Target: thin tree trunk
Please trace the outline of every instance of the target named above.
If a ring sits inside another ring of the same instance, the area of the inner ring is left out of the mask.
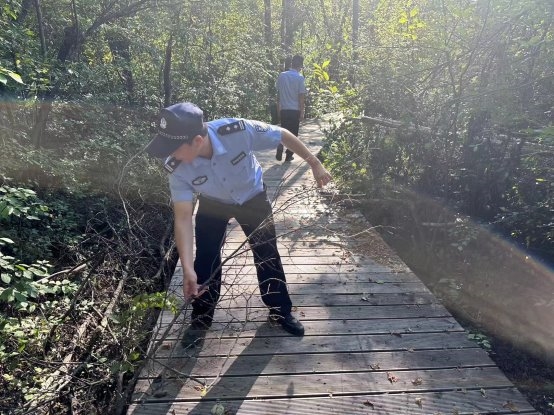
[[[45,37],[44,30],[44,25],[40,0],[34,0],[34,4],[36,12],[38,30],[39,34],[39,38],[41,47],[41,54],[43,58],[46,57],[46,53],[47,53]]]
[[[171,69],[172,63],[173,34],[171,34],[166,45],[164,66],[163,73],[164,100],[164,107],[167,107],[171,104],[172,96]]]
[[[292,45],[294,37],[293,20],[294,0],[282,0],[282,7],[281,30],[281,44],[282,54],[284,58],[284,62],[281,58],[282,68],[283,69],[287,70],[290,66],[290,60],[292,52]]]
[[[360,7],[359,0],[353,0],[352,19],[352,59],[350,73],[350,82],[353,87],[356,83],[356,69],[358,65],[358,52],[359,30],[359,21]]]
[[[267,60],[269,68],[269,73],[275,73],[275,68],[273,56],[273,36],[271,22],[271,0],[264,0],[264,39],[265,43]],[[277,105],[275,81],[271,75],[268,79],[267,89],[268,95],[268,108],[272,124],[278,124],[277,109]]]

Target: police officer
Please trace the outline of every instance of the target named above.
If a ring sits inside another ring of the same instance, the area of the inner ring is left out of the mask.
[[[228,222],[234,216],[248,238],[253,253],[262,300],[270,311],[270,321],[278,323],[289,333],[299,336],[304,335],[304,327],[291,313],[292,306],[277,245],[271,205],[267,197],[262,175],[262,170],[253,151],[273,149],[282,143],[304,159],[310,166],[319,187],[328,183],[332,178],[320,162],[295,135],[280,127],[245,119],[221,119],[204,123],[202,111],[193,103],[179,103],[161,110],[158,123],[157,134],[145,150],[152,156],[166,159],[165,166],[169,173],[169,182],[173,205],[175,238],[183,270],[183,289],[185,298],[192,299],[191,325],[184,333],[183,346],[193,345],[211,325],[221,286],[221,251]],[[193,232],[193,193],[198,195],[195,232]],[[196,238],[196,254],[193,261],[193,233]],[[199,293],[199,288],[205,283],[207,287]]]
[[[295,55],[292,59],[290,69],[280,73],[276,82],[277,92],[278,109],[282,127],[288,130],[298,137],[299,123],[304,118],[306,89],[304,76],[300,73],[303,66],[303,57],[300,55]],[[291,149],[287,148],[285,162],[289,162],[293,160],[294,153]],[[282,158],[283,146],[281,143],[277,148],[276,155],[276,159],[280,161]]]

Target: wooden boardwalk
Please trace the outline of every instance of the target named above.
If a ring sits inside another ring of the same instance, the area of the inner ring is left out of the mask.
[[[307,335],[298,339],[267,323],[267,311],[260,299],[252,260],[238,225],[231,221],[225,252],[229,259],[224,268],[224,284],[214,323],[201,347],[193,352],[183,349],[179,340],[188,316],[162,312],[156,331],[157,352],[143,369],[127,414],[210,414],[217,402],[229,414],[538,414],[476,343],[469,341],[467,334],[417,277],[396,257],[357,212],[340,208],[330,193],[315,190],[309,167],[297,159],[286,165],[275,161],[273,152],[259,154],[270,194],[275,196],[275,216],[280,248],[295,312],[305,325]],[[316,152],[321,143],[320,125],[311,121],[303,126],[300,137]],[[178,266],[170,289],[180,296],[182,273]]]

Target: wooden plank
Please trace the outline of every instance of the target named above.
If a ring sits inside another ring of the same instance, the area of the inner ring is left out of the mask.
[[[386,305],[378,306],[370,305],[352,306],[306,307],[294,307],[293,311],[306,325],[308,321],[321,320],[337,321],[350,320],[358,321],[358,325],[366,324],[371,325],[373,320],[378,319],[397,319],[430,318],[450,317],[450,315],[442,305],[436,304],[424,304],[422,305],[396,305],[392,306]],[[232,322],[244,322],[248,321],[259,322],[267,321],[268,311],[266,307],[249,307],[247,308],[243,307],[233,308],[216,308],[214,315],[214,320],[219,323]],[[174,316],[165,312],[163,319],[166,324],[173,320]],[[182,321],[182,318],[178,318],[177,321]]]
[[[372,319],[370,324],[360,324],[360,320],[328,320],[304,321],[308,335],[312,336],[333,334],[340,335],[356,334],[360,335],[381,334],[397,334],[465,331],[453,317],[439,317],[434,318],[384,319]],[[266,323],[266,318],[261,317],[258,321],[236,322],[232,321],[226,322],[215,321],[207,333],[207,337],[236,337],[239,333],[241,337],[270,336],[278,337],[291,335],[282,330],[277,330]],[[187,321],[181,315],[173,324],[169,331],[167,339],[174,339],[179,336],[183,329],[182,325],[189,326]],[[170,326],[174,316],[168,311],[159,321],[158,330],[164,330]]]
[[[364,268],[365,266],[374,267],[375,261],[367,258],[357,257],[341,258],[335,255],[317,255],[295,251],[295,256],[281,249],[282,264],[290,266],[295,265],[303,268],[315,265],[321,268],[322,266],[345,267],[356,269]],[[242,254],[238,256],[229,257],[225,264],[226,267],[249,266],[253,263],[252,256]],[[376,268],[376,272],[387,270],[389,268],[380,266]]]
[[[439,318],[447,318],[451,316],[442,305],[435,304],[413,305],[382,306],[366,305],[358,307],[354,306],[318,307],[293,307],[293,312],[307,325],[319,321],[328,321],[336,329],[336,322],[343,324],[354,324],[358,326],[358,330],[363,330],[363,324],[370,325],[377,324],[375,320],[389,319],[393,325],[392,320],[407,319],[407,326],[414,326],[419,323],[413,319],[431,319],[428,324],[432,324]],[[214,319],[216,323],[226,324],[231,322],[240,323],[262,323],[267,320],[268,310],[264,307],[241,307],[237,308],[217,308],[214,314]],[[163,325],[186,322],[191,310],[186,308],[185,313],[176,316],[169,312],[163,313],[161,320]]]
[[[290,295],[293,303],[296,307],[315,306],[345,306],[368,305],[420,305],[437,303],[436,298],[431,294],[426,292],[420,293],[393,293],[375,294],[370,292],[361,294],[329,294],[325,293],[307,294],[297,294],[293,293]],[[250,307],[264,307],[262,300],[256,289],[251,296],[246,295],[239,296],[226,294],[222,296],[218,304],[220,308],[244,306],[247,300]]]
[[[368,259],[368,256],[360,255],[355,255],[351,252],[335,246],[326,246],[312,247],[308,244],[301,246],[289,246],[284,243],[278,245],[281,256],[286,261],[290,258],[295,258],[299,257],[307,260],[307,264],[311,264],[310,260],[322,257],[333,259],[336,261],[356,263],[363,259]],[[243,245],[242,240],[235,243],[228,243],[224,246],[222,251],[225,258],[231,255],[235,256],[246,257],[251,261],[252,255],[252,247],[249,245]]]
[[[346,319],[361,320],[369,320],[377,318],[404,318],[427,317],[446,317],[450,315],[446,309],[441,305],[437,304],[424,304],[422,305],[398,305],[390,306],[386,305],[380,306],[367,305],[353,306],[304,307],[296,307],[295,311],[301,320],[342,320]],[[241,316],[256,319],[260,318],[263,319],[267,318],[267,310],[265,307],[259,308],[252,307],[245,311],[243,307],[237,309],[233,308],[218,308],[214,314],[217,321],[245,321]]]
[[[485,395],[479,390],[467,390],[387,394],[344,396],[328,396],[312,398],[283,399],[220,401],[229,414],[246,415],[258,415],[262,414],[283,415],[332,414],[412,415],[447,414],[469,415],[482,414],[518,414],[538,415],[515,388],[503,388],[499,389],[487,389]],[[209,414],[215,403],[214,400],[204,399],[196,402],[153,403],[131,405],[128,414],[133,415],[157,415],[165,413],[179,415],[192,415]]]
[[[398,283],[353,282],[350,282],[338,279],[334,282],[326,282],[294,283],[294,275],[287,275],[287,283],[289,294],[294,295],[304,293],[317,294],[315,293],[342,294],[346,293],[355,294],[391,294],[414,293],[429,293],[428,288],[420,282]],[[250,294],[258,291],[257,276],[240,274],[234,275],[229,273],[223,277],[223,283],[222,294],[228,293],[234,295],[239,295]],[[173,289],[178,289],[177,294],[182,290],[182,279],[178,280],[176,275],[175,281],[172,285]]]
[[[446,333],[411,333],[399,335],[395,334],[369,335],[352,335],[306,336],[302,338],[287,336],[246,338],[238,335],[234,338],[208,338],[200,349],[191,350],[185,349],[178,343],[172,348],[161,348],[158,352],[157,357],[167,357],[190,356],[193,352],[196,357],[243,355],[264,355],[326,353],[375,352],[380,351],[404,351],[450,349],[474,348],[478,347],[475,343],[468,340],[465,332],[448,332]]]
[[[362,267],[367,271],[378,273],[390,271],[389,267],[381,265],[376,262],[359,264],[347,264],[335,263],[332,261],[326,264],[317,263],[316,261],[306,261],[314,263],[307,264],[300,260],[295,262],[295,261],[291,259],[283,262],[283,267],[286,275],[297,273],[337,273],[350,274],[362,269]],[[231,269],[239,269],[242,274],[246,274],[257,275],[252,261],[247,260],[243,261],[241,258],[241,261],[235,261],[223,264],[224,273]]]
[[[330,374],[296,374],[268,376],[261,375],[206,378],[207,392],[202,391],[197,382],[184,379],[166,379],[155,383],[143,379],[137,382],[133,401],[165,401],[169,398],[182,401],[193,401],[201,399],[241,399],[245,397],[252,399],[349,395],[354,391],[360,394],[434,391],[478,389],[512,387],[512,385],[497,367],[480,367],[474,368],[399,371],[393,372],[365,372]],[[394,381],[389,380],[394,376]]]
[[[413,272],[381,272],[357,271],[348,273],[324,272],[314,272],[298,274],[290,274],[292,281],[287,282],[290,284],[303,283],[323,283],[321,284],[352,283],[367,282],[379,284],[402,283],[423,284]],[[182,270],[180,266],[175,269],[175,275],[182,275]],[[251,280],[248,283],[256,282]],[[229,278],[224,276],[224,280]]]
[[[163,372],[165,378],[178,377],[181,372],[195,377],[238,376],[246,376],[254,374],[265,375],[277,375],[311,373],[374,372],[412,370],[423,370],[443,368],[460,368],[493,366],[492,362],[484,350],[479,348],[469,349],[430,350],[385,352],[337,353],[303,354],[300,359],[297,354],[279,355],[260,355],[213,357],[207,357],[197,356],[188,358],[176,357],[158,358],[150,363],[141,374],[141,378],[153,380]]]

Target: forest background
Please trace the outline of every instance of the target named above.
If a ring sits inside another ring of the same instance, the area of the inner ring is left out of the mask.
[[[507,372],[531,374],[519,385],[543,414],[554,410],[554,378],[539,369],[553,360],[551,327],[543,327],[544,334],[504,326],[489,315],[487,305],[551,314],[554,309],[551,268],[554,251],[553,167],[554,131],[554,3],[550,0],[273,0],[5,0],[0,9],[0,413],[122,413],[141,360],[156,310],[171,301],[163,293],[176,256],[171,237],[171,212],[166,181],[158,164],[140,153],[152,134],[158,109],[181,100],[200,104],[208,119],[236,116],[275,122],[271,115],[275,100],[275,79],[293,53],[304,55],[309,118],[334,113],[320,156],[334,175],[342,199],[362,210],[403,258],[459,318],[467,322],[472,338],[502,360],[521,362],[504,368]]]

